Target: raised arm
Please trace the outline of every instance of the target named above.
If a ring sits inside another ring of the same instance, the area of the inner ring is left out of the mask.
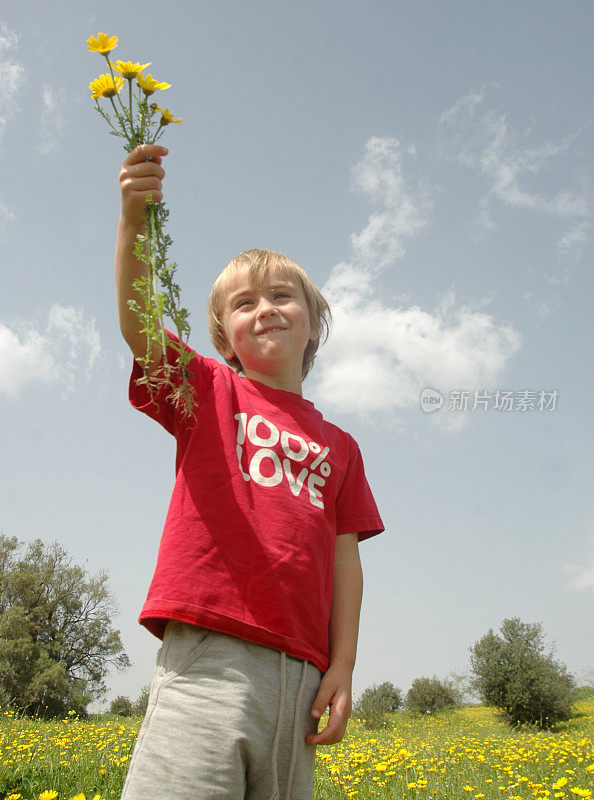
[[[168,149],[158,145],[140,145],[131,152],[123,162],[119,177],[121,193],[121,209],[115,255],[115,277],[120,329],[135,358],[146,356],[146,334],[141,332],[142,325],[135,312],[128,308],[128,299],[140,299],[133,286],[133,281],[147,273],[147,267],[134,256],[134,249],[137,235],[145,233],[145,213],[147,197],[150,194],[154,202],[160,202],[163,198],[162,183],[165,173],[161,165],[163,157],[167,155]],[[159,365],[161,358],[161,348],[153,345],[152,354],[152,364]]]

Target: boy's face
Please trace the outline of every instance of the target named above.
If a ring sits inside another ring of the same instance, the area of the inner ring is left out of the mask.
[[[226,358],[238,357],[246,377],[257,375],[278,376],[293,375],[301,383],[303,355],[308,342],[318,336],[311,328],[310,315],[304,292],[299,281],[282,276],[280,272],[270,271],[265,277],[263,285],[259,287],[250,282],[248,270],[244,268],[237,271],[229,280],[223,315],[223,321],[229,348],[224,354]]]

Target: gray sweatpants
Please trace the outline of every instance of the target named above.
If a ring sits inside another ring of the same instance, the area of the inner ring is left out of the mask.
[[[309,714],[323,675],[314,665],[273,649],[208,629],[177,622],[169,622],[158,654],[146,715],[138,736],[122,795],[122,800],[145,800],[156,797],[177,800],[310,800],[313,796],[313,776],[316,748],[305,743],[305,736],[317,731],[317,722]]]

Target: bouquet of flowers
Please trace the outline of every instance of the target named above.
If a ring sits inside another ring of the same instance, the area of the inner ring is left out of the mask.
[[[191,374],[187,368],[192,355],[185,344],[190,334],[189,312],[180,305],[180,289],[174,280],[176,264],[168,261],[167,252],[173,240],[164,231],[169,212],[163,202],[152,202],[149,197],[146,210],[146,234],[137,236],[134,253],[137,259],[147,265],[147,275],[135,280],[134,287],[140,297],[140,302],[131,298],[127,303],[138,316],[146,337],[146,357],[136,359],[144,366],[144,376],[138,382],[146,384],[152,397],[157,388],[165,386],[171,390],[167,398],[187,416],[193,413],[194,391],[189,381]],[[149,101],[151,95],[169,88],[170,84],[155,80],[150,73],[142,74],[151,62],[144,64],[110,60],[109,55],[116,46],[118,37],[102,33],[87,40],[87,49],[105,57],[109,71],[92,81],[89,86],[98,112],[108,124],[111,134],[125,139],[124,148],[128,153],[140,144],[153,144],[161,138],[167,125],[180,123],[169,110]],[[149,371],[153,343],[163,349],[163,362],[157,370]],[[166,316],[171,319],[177,331],[178,342],[172,341],[165,333],[162,319]],[[166,344],[177,353],[176,365],[168,362]],[[108,100],[111,107],[111,114],[100,104],[99,100]]]

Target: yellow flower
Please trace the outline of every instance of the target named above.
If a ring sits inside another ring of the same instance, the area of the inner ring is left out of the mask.
[[[174,119],[172,114],[168,108],[163,109],[155,105],[154,108],[160,112],[162,116],[161,125],[166,125],[170,123],[181,123],[182,119]]]
[[[58,796],[58,792],[54,791],[46,790],[39,795],[39,800],[54,800]]]
[[[149,66],[152,62],[141,65],[138,63],[133,63],[129,61],[125,62],[117,59],[116,63],[110,62],[111,66],[116,70],[121,73],[122,77],[126,79],[132,79],[138,76],[142,71],[144,69]]]
[[[552,786],[553,790],[558,790],[565,786],[568,782],[568,780],[566,777],[562,777],[556,781]]]
[[[97,37],[90,37],[87,41],[87,47],[89,51],[96,52],[106,55],[117,46],[118,37],[114,36],[110,37],[108,34],[102,33],[98,33]]]
[[[145,79],[142,74],[138,74],[137,79],[138,86],[139,86],[147,97],[152,94],[157,90],[163,90],[169,88],[171,84],[156,81],[149,72]]]
[[[70,798],[70,800],[86,800],[84,793],[80,793]]]
[[[89,84],[89,89],[91,90],[93,99],[97,99],[101,97],[112,97],[120,91],[124,82],[120,76],[115,76],[115,84],[113,78],[108,74],[103,74]]]

